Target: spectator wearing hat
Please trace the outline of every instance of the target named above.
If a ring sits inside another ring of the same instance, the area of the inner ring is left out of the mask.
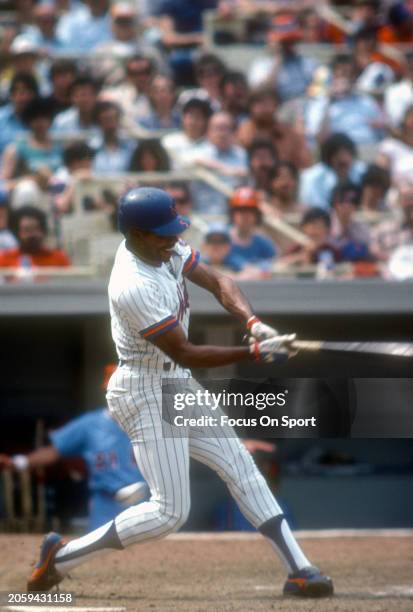
[[[187,100],[182,109],[182,126],[180,131],[166,135],[162,139],[162,143],[171,158],[172,166],[176,169],[181,169],[191,163],[199,148],[205,144],[208,122],[212,112],[211,107],[208,101],[195,97]]]
[[[154,47],[149,44],[145,37],[145,31],[142,27],[140,9],[134,4],[127,2],[122,1],[113,3],[110,10],[110,17],[111,39],[96,46],[95,51],[98,53],[104,53],[105,57],[100,57],[92,63],[94,75],[105,82],[106,86],[114,86],[121,82],[124,76],[124,72],[119,62],[120,59],[125,59],[139,52],[143,54],[148,53],[160,62],[161,57]]]
[[[260,232],[259,227],[261,220],[261,213],[258,201],[258,195],[256,191],[249,187],[241,187],[235,191],[229,202],[229,211],[231,223],[230,234],[232,242],[232,253],[241,258],[246,264],[255,266],[263,271],[269,271],[272,262],[276,256],[276,250],[272,241]]]
[[[15,237],[9,228],[9,201],[8,194],[5,190],[0,188],[0,252],[17,247],[17,241]]]
[[[337,185],[332,193],[331,202],[331,216],[332,222],[331,229],[331,233],[340,252],[342,261],[361,261],[370,259],[369,247],[370,239],[370,234],[368,226],[355,218],[356,214],[360,207],[361,195],[361,191],[359,187],[350,183],[343,183]]]
[[[96,51],[105,51],[110,52],[119,57],[130,55],[137,50],[138,38],[138,13],[135,5],[127,2],[115,2],[111,7],[110,11],[111,23],[111,40],[96,47]]]
[[[239,143],[247,149],[255,138],[270,138],[273,142],[278,154],[279,160],[291,162],[300,169],[310,166],[312,162],[312,157],[305,140],[304,136],[297,131],[291,126],[284,123],[277,118],[277,94],[271,89],[263,88],[252,92],[249,101],[249,118],[240,125],[237,135]]]
[[[89,2],[65,13],[59,20],[57,33],[65,48],[69,50],[77,50],[87,51],[96,48],[98,45],[111,40],[110,5],[110,0],[93,0],[93,2]]]
[[[93,161],[93,171],[95,175],[100,176],[121,174],[127,172],[130,165],[132,154],[136,145],[136,142],[122,134],[120,129],[121,121],[121,110],[119,106],[112,102],[108,101],[101,101],[96,104],[95,111],[95,117],[96,123],[101,132],[100,138],[94,139],[94,145],[95,153]]]
[[[83,132],[90,138],[99,135],[99,130],[96,124],[95,117],[95,108],[97,100],[98,86],[95,80],[91,76],[85,75],[76,78],[72,84],[70,91],[70,96],[72,105],[69,109],[58,114],[55,118],[52,125],[52,129],[55,134],[61,136],[69,136],[73,137],[76,133]]]
[[[313,78],[314,72],[317,65],[312,58],[300,55],[296,49],[296,45],[302,38],[302,31],[299,23],[293,13],[284,12],[277,15],[273,20],[268,35],[268,48],[273,51],[272,57],[261,58],[255,61],[249,71],[249,83],[252,88],[267,86],[274,89],[278,96],[280,104],[304,95]]]
[[[174,82],[172,78],[168,76],[159,74],[154,77],[151,83],[148,94],[151,107],[150,113],[140,119],[139,123],[145,128],[152,131],[161,130],[168,130],[179,129],[181,122],[180,115],[175,106],[176,98],[176,94]]]
[[[40,54],[40,50],[37,44],[28,40],[22,35],[17,35],[14,39],[10,47],[10,50],[12,62],[12,68],[13,74],[15,73],[22,72],[36,75],[36,67]]]
[[[67,254],[61,250],[48,248],[45,243],[48,232],[46,217],[45,213],[33,206],[26,206],[13,213],[10,226],[18,242],[18,247],[3,251],[0,255],[0,267],[8,267],[12,268],[27,267],[42,267],[47,266],[66,267],[70,265],[70,261]]]
[[[330,205],[332,191],[338,182],[349,181],[359,186],[367,164],[357,159],[357,150],[353,141],[346,134],[338,133],[330,135],[320,147],[320,162],[302,171],[300,178],[299,195],[299,202],[307,206],[328,209]]]
[[[23,39],[31,43],[37,47],[41,53],[53,54],[62,50],[64,46],[57,31],[58,13],[56,4],[51,0],[40,0],[42,1],[35,5],[33,11],[33,25],[29,26],[25,28],[22,35]]]
[[[231,239],[228,227],[221,223],[212,223],[209,227],[205,234],[203,243],[201,246],[202,260],[210,265],[224,268],[233,273],[241,272],[245,266],[245,260],[233,252]]]
[[[0,156],[6,146],[15,140],[15,138],[26,131],[26,127],[22,118],[25,107],[38,95],[38,86],[36,80],[32,74],[22,73],[16,73],[12,79],[10,84],[9,95],[9,103],[0,108]]]
[[[40,62],[39,48],[33,43],[25,39],[22,35],[18,35],[13,40],[10,46],[10,64],[4,68],[0,74],[0,97],[6,99],[8,95],[13,77],[18,74],[22,73],[32,75],[37,83],[37,87],[40,93],[46,94],[48,90],[47,75],[45,64]]]

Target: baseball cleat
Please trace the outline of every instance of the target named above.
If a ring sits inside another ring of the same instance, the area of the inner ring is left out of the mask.
[[[27,591],[48,591],[54,586],[63,580],[63,576],[58,573],[54,567],[53,561],[57,551],[65,545],[65,542],[59,534],[52,532],[44,537],[40,550],[40,558],[28,580],[27,587]]]
[[[318,568],[313,566],[309,566],[289,575],[283,590],[284,595],[302,597],[314,598],[327,597],[333,595],[334,590],[331,578],[322,574]]]

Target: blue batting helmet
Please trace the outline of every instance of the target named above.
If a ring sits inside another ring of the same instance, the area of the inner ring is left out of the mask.
[[[185,231],[189,226],[189,222],[179,215],[176,210],[174,199],[165,191],[157,188],[147,187],[133,188],[120,198],[118,212],[118,228],[125,236],[130,229],[137,229],[147,231],[160,236],[170,236],[177,235]]]

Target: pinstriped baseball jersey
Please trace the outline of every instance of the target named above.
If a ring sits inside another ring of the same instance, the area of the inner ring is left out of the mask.
[[[109,295],[113,337],[121,363],[110,379],[107,396],[109,410],[131,440],[138,466],[148,485],[151,493],[150,500],[132,506],[117,516],[114,521],[63,546],[55,555],[54,564],[57,571],[63,575],[87,559],[97,551],[106,548],[122,548],[134,543],[161,537],[180,528],[188,517],[190,502],[189,462],[191,457],[211,467],[225,482],[243,512],[256,528],[267,527],[263,534],[270,534],[268,523],[277,519],[278,530],[271,540],[290,572],[310,565],[290,533],[279,506],[247,450],[229,426],[199,428],[188,425],[177,431],[163,414],[163,377],[174,377],[169,383],[172,397],[176,392],[195,393],[203,388],[190,377],[191,372],[174,364],[171,370],[169,358],[152,343],[150,340],[180,324],[187,335],[189,316],[189,303],[183,277],[197,266],[199,255],[181,240],[175,245],[170,260],[158,267],[148,265],[128,250],[124,241],[119,247],[109,283]],[[201,404],[191,408],[194,417],[208,416],[209,409]]]
[[[157,268],[146,263],[128,250],[124,240],[118,248],[108,287],[110,307],[112,335],[119,359],[133,370],[135,374],[181,377],[188,377],[190,372],[173,363],[158,347],[151,343],[152,339],[180,324],[185,333],[188,334],[189,316],[189,302],[184,277],[195,268],[199,260],[199,254],[183,241],[179,240],[175,245],[170,260]]]

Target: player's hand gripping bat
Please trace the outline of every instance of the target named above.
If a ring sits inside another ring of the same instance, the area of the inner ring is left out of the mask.
[[[413,357],[413,343],[385,342],[334,342],[317,340],[309,341],[298,340],[294,334],[287,336],[283,336],[283,340],[284,348],[288,348],[290,357],[300,351],[320,352],[321,351],[374,354],[400,357]],[[259,342],[268,339],[276,337],[280,337],[280,333],[275,329],[265,324],[257,317],[253,314],[247,322],[247,329],[249,336],[253,338]]]

